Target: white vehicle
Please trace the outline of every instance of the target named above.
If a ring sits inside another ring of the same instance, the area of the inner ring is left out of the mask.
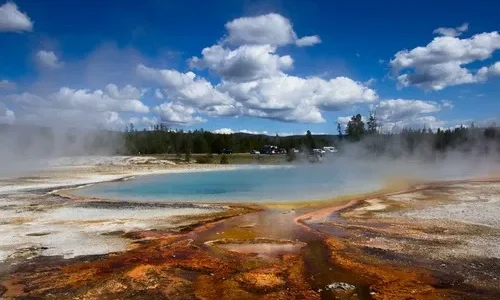
[[[326,151],[322,149],[313,149],[313,153],[320,154],[321,154],[321,155],[326,153]]]
[[[331,153],[335,153],[339,151],[334,147],[332,146],[326,146],[328,147],[323,147],[323,150],[326,152]]]

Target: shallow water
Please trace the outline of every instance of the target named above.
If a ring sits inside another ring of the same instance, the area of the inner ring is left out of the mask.
[[[297,253],[305,244],[298,243],[294,244],[290,243],[252,243],[248,244],[223,244],[218,246],[229,251],[241,253],[245,253],[256,254],[262,258],[273,258],[283,254],[292,253]]]

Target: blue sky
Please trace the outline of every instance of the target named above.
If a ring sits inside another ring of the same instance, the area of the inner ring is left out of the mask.
[[[491,122],[500,119],[500,46],[500,23],[496,15],[500,5],[492,1],[475,3],[474,9],[455,1],[420,1],[417,5],[396,1],[218,1],[60,1],[52,0],[28,1],[18,0],[14,2],[0,2],[0,122],[102,127],[120,129],[132,121],[139,129],[161,121],[175,128],[200,128],[222,132],[239,131],[277,133],[302,133],[309,129],[317,133],[335,133],[337,122],[344,124],[351,114],[375,112],[384,131],[398,130],[403,127],[453,127],[460,124]]]

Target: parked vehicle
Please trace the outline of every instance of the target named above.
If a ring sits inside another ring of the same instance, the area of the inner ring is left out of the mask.
[[[255,150],[251,150],[250,153],[251,154],[259,155],[261,153],[259,151]]]
[[[322,148],[324,149],[323,150],[328,153],[335,153],[339,151],[334,147],[332,146],[326,146]]]
[[[322,149],[313,149],[313,153],[321,155],[326,154],[326,151]]]
[[[281,149],[280,150],[277,146],[271,145],[266,145],[260,149],[260,153],[263,154],[282,154]],[[287,151],[283,152],[286,153],[286,152]]]
[[[232,149],[225,148],[220,150],[219,150],[218,154],[230,154],[234,153],[232,151]]]

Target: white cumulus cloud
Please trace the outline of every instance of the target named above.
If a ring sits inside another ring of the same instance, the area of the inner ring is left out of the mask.
[[[113,98],[112,96],[105,93],[101,90],[94,90],[72,89],[67,87],[63,87],[57,92],[51,95],[50,98],[56,103],[54,104],[61,107],[74,108],[83,110],[100,111],[120,111],[124,112],[147,113],[149,112],[149,108],[143,104],[140,100],[134,99],[127,99]]]
[[[127,123],[121,114],[132,115],[139,119],[138,114],[145,114],[150,112],[149,108],[139,99],[144,93],[135,87],[130,85],[120,87],[114,84],[108,84],[104,90],[76,89],[67,87],[63,87],[52,93],[41,95],[27,92],[7,95],[5,99],[17,106],[16,119],[22,123],[50,126],[72,126],[86,128],[93,128],[97,127],[118,130],[122,130]]]
[[[452,102],[453,101],[447,100],[443,100],[441,101],[442,103],[442,107],[445,108],[450,108],[450,109],[454,108],[454,106]]]
[[[295,43],[299,46],[310,46],[321,42],[320,38],[316,35],[312,36],[308,36],[298,39],[290,20],[276,13],[272,13],[253,17],[243,17],[235,19],[225,24],[225,26],[228,32],[227,42],[234,45],[240,45],[249,44],[282,46]]]
[[[244,115],[244,107],[240,104],[242,103],[233,103],[235,104],[221,105],[214,105],[204,108],[204,112],[211,116],[217,117],[218,116],[224,116],[229,117],[233,116]]]
[[[375,92],[360,83],[345,77],[339,77],[327,80],[318,77],[304,78],[286,75],[280,75],[242,83],[224,82],[216,88],[229,93],[243,108],[243,114],[255,117],[267,118],[290,122],[311,123],[320,123],[325,122],[320,110],[339,110],[353,104],[360,103],[370,103],[379,99]]]
[[[198,112],[192,107],[183,105],[179,103],[166,102],[162,104],[153,108],[153,112],[159,116],[162,122],[170,124],[179,125],[188,125],[205,122],[206,120],[199,116],[194,115]]]
[[[313,45],[321,43],[321,40],[319,36],[318,35],[315,35],[311,36],[307,36],[300,38],[295,41],[295,44],[300,47],[313,46]]]
[[[133,117],[128,120],[128,124],[132,123],[137,128],[143,127],[146,128],[151,128],[152,126],[157,124],[161,122],[160,121],[159,119],[155,117],[150,117],[145,116],[141,117]]]
[[[116,99],[139,99],[143,95],[142,91],[141,91],[137,88],[128,84],[124,86],[124,87],[120,89],[117,85],[111,83],[106,86],[105,89],[107,93],[111,98]]]
[[[219,128],[221,129],[212,130],[213,133],[220,134],[232,134],[238,131],[234,131],[230,128]]]
[[[276,47],[269,45],[243,45],[234,50],[226,49],[219,45],[215,45],[202,50],[202,58],[194,57],[190,60],[190,67],[201,69],[207,68],[227,80],[234,81],[246,81],[280,74],[281,70],[285,70],[291,68],[293,64],[293,59],[287,55],[283,56],[275,55]]]
[[[57,56],[53,51],[49,51],[41,50],[37,52],[35,57],[36,57],[37,62],[43,67],[54,69],[61,68],[64,64]]]
[[[230,96],[215,89],[212,84],[203,78],[197,76],[192,72],[182,73],[175,70],[149,68],[143,65],[137,65],[137,71],[138,75],[145,79],[155,82],[163,87],[163,91],[171,101],[186,103],[195,106],[202,107],[206,107],[214,105],[224,105],[231,104],[235,101]]]
[[[376,116],[379,120],[386,121],[397,121],[420,114],[424,114],[433,113],[439,111],[441,108],[439,104],[435,102],[429,101],[415,100],[393,99],[380,101],[378,105],[374,106],[376,112]]]
[[[212,130],[213,133],[222,134],[228,134],[239,133],[257,135],[262,135],[273,136],[277,135],[281,137],[287,136],[300,135],[304,135],[307,133],[305,132],[275,132],[252,130],[244,129],[234,130],[230,128],[222,128],[218,129]],[[312,133],[315,134],[326,134],[324,133]]]
[[[480,81],[485,81],[491,77],[498,76],[500,76],[500,62],[497,62],[488,67],[482,67],[477,73],[476,78]]]
[[[282,74],[244,82],[232,81],[223,81],[215,86],[191,72],[183,73],[173,70],[164,70],[149,68],[139,64],[136,71],[144,78],[155,82],[163,87],[163,91],[171,102],[180,103],[194,107],[199,111],[212,116],[232,116],[243,115],[255,117],[273,119],[290,122],[317,123],[325,122],[321,110],[339,110],[347,106],[358,103],[371,103],[378,99],[375,91],[361,84],[346,77],[339,77],[326,80],[318,77],[304,78]]]
[[[103,126],[107,128],[122,130],[125,125],[125,122],[117,112],[104,112],[101,121],[98,123]]]
[[[400,130],[403,128],[430,128],[434,129],[445,126],[445,122],[438,119],[430,114],[438,112],[444,107],[450,107],[451,103],[450,101],[443,102],[443,107],[438,102],[418,100],[394,99],[380,101],[380,103],[371,107],[375,114],[378,124],[382,131],[391,132]]]
[[[36,108],[35,107],[61,109],[70,109],[93,112],[102,112],[111,111],[124,112],[145,113],[149,113],[149,108],[139,100],[131,98],[130,99],[120,98],[124,95],[111,95],[101,90],[73,89],[66,87],[62,87],[56,92],[45,96],[41,96],[29,93],[16,94],[8,95],[8,99],[22,106]],[[126,87],[123,89],[117,89],[121,92],[127,89]],[[117,96],[119,98],[113,98]]]
[[[317,77],[305,78],[287,75],[282,75],[243,83],[223,82],[219,88],[224,91],[228,92],[239,102],[250,108],[268,110],[274,110],[291,109],[296,108],[299,104],[319,107],[329,110],[338,110],[348,105],[358,103],[372,102],[378,99],[375,91],[364,86],[360,83],[352,80],[346,77],[338,77],[328,80]]]
[[[433,32],[434,34],[438,34],[444,36],[449,36],[454,37],[462,35],[462,33],[466,32],[468,30],[469,26],[468,22],[461,25],[461,26],[454,28],[441,27],[434,30]]]
[[[449,86],[479,82],[488,79],[480,72],[475,74],[465,66],[471,63],[484,60],[491,58],[494,52],[500,49],[500,33],[494,32],[477,34],[469,38],[459,39],[461,38],[450,36],[443,36],[434,38],[434,40],[424,47],[417,47],[411,50],[407,50],[399,51],[390,62],[393,72],[396,76],[401,87],[416,86],[431,90],[441,90]]]
[[[425,128],[435,130],[439,128],[444,128],[447,124],[445,121],[441,120],[434,116],[413,116],[413,117],[398,121],[392,122],[386,122],[382,124],[381,129],[384,132],[398,132],[404,128],[419,129],[423,129]]]
[[[4,4],[0,6],[0,32],[13,32],[32,31],[33,27],[33,23],[30,19],[27,14],[20,11],[15,3],[9,1]]]

